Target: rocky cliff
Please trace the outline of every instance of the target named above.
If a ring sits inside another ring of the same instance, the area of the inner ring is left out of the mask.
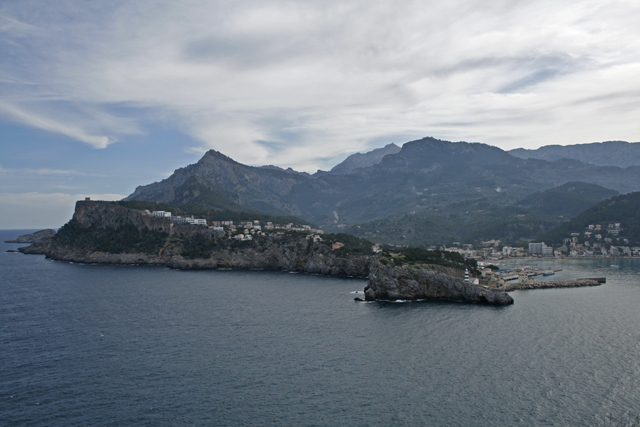
[[[408,267],[389,267],[375,261],[371,268],[368,285],[365,289],[365,300],[408,300],[437,299],[455,301],[478,302],[499,305],[513,304],[513,299],[503,290],[491,289],[465,281],[437,271],[425,269]]]
[[[166,218],[157,217],[107,202],[82,201],[77,203],[73,218],[52,239],[46,239],[20,250],[26,254],[44,254],[51,259],[81,263],[165,265],[175,269],[260,269],[301,272],[325,275],[370,278],[365,290],[365,300],[413,300],[434,299],[504,305],[514,303],[505,290],[568,286],[596,286],[598,282],[589,280],[565,282],[539,282],[512,284],[499,290],[463,281],[461,269],[436,265],[390,266],[382,263],[379,255],[365,255],[360,248],[336,247],[330,239],[324,241],[321,237],[299,233],[277,233],[266,235],[255,235],[252,241],[240,241],[216,234],[211,228],[175,223]]]
[[[367,277],[369,272],[370,257],[365,255],[354,255],[344,251],[334,251],[331,246],[303,235],[274,235],[255,237],[253,241],[240,242],[219,237],[211,228],[177,223],[165,218],[157,217],[110,203],[89,201],[78,201],[72,221],[63,227],[54,240],[19,249],[26,254],[44,254],[51,259],[87,263],[120,264],[147,264],[164,265],[178,269],[262,269],[292,271],[338,276]],[[150,235],[152,245],[141,246],[141,240]],[[117,248],[117,252],[104,250],[104,246]],[[127,240],[125,246],[122,241],[112,243],[113,239]],[[123,235],[121,230],[127,230],[129,235]],[[193,251],[195,245],[199,250]],[[145,251],[139,250],[143,246]]]
[[[72,220],[76,221],[82,228],[96,227],[101,229],[114,228],[120,227],[124,224],[131,224],[140,231],[166,232],[171,236],[178,236],[182,237],[191,236],[204,233],[211,234],[208,228],[197,227],[187,224],[174,222],[167,218],[155,216],[123,207],[115,204],[96,201],[77,201]]]

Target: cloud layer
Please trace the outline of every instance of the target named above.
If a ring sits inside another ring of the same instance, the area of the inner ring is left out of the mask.
[[[486,142],[506,149],[618,139],[639,141],[640,71],[640,6],[634,1],[502,0],[487,2],[471,0],[425,2],[295,1],[211,1],[44,2],[24,0],[0,6],[0,52],[6,60],[0,62],[0,113],[7,119],[64,135],[99,149],[116,142],[126,145],[128,138],[158,125],[180,130],[198,141],[190,149],[196,153],[213,147],[242,162],[253,164],[277,164],[311,171],[332,166],[341,153],[367,150],[391,141],[400,142],[428,135],[446,139]]]

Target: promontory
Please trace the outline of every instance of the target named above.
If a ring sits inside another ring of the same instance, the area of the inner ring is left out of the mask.
[[[444,300],[482,303],[496,305],[512,304],[513,300],[504,287],[491,287],[465,279],[465,273],[478,274],[476,261],[465,259],[458,253],[410,248],[385,249],[366,240],[342,233],[325,234],[309,225],[292,223],[278,224],[273,221],[238,219],[232,220],[202,220],[174,215],[148,207],[142,202],[105,202],[85,200],[77,202],[74,217],[52,237],[19,249],[26,254],[44,254],[50,259],[83,263],[164,265],[176,269],[261,269],[369,279],[365,292],[365,300]]]

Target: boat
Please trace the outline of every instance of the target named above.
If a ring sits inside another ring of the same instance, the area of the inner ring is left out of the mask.
[[[555,274],[556,273],[552,270],[546,270],[543,272],[543,276],[550,276]]]
[[[619,265],[613,264],[612,265],[611,263],[610,268],[614,269],[618,269],[620,268]]]

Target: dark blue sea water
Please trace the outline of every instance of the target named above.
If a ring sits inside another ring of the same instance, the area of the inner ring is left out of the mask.
[[[520,426],[604,425],[608,418],[621,419],[640,410],[640,262],[616,261],[620,269],[610,269],[610,261],[571,261],[549,264],[564,269],[557,277],[607,276],[607,284],[594,288],[513,291],[514,306],[502,307],[448,303],[354,303],[352,291],[364,289],[365,281],[271,272],[209,271],[175,271],[158,267],[81,265],[56,262],[4,251],[21,245],[1,244],[0,259],[0,425],[57,426],[170,426],[193,425],[238,426]],[[1,241],[17,236],[20,232],[0,232]]]

